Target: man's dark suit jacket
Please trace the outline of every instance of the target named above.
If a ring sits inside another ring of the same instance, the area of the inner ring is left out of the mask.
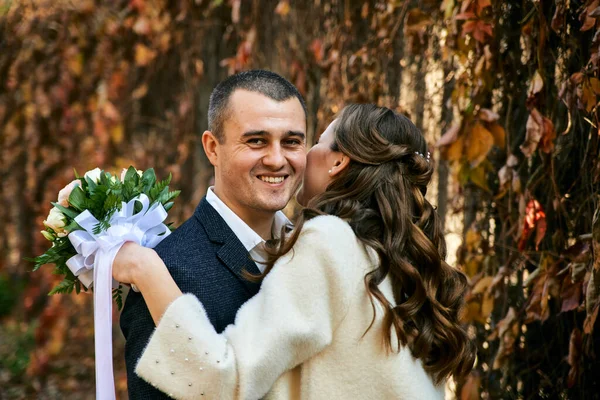
[[[253,273],[259,273],[257,266],[249,257],[249,253],[215,209],[203,198],[195,211],[194,215],[155,248],[183,293],[193,293],[203,303],[209,318],[216,330],[220,332],[234,322],[236,313],[240,306],[258,292],[259,285],[245,280],[241,273],[245,269]],[[141,293],[129,291],[120,320],[120,325],[126,340],[125,353],[127,372],[129,399],[169,399],[166,395],[154,388],[135,374],[134,369],[154,330],[155,326]]]

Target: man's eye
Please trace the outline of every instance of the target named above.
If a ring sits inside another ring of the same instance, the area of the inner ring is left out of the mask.
[[[287,145],[293,146],[297,146],[302,145],[302,142],[299,140],[295,139],[293,140],[288,140],[284,143]]]
[[[248,139],[247,143],[252,144],[260,145],[265,143],[265,140],[263,139],[258,138]]]

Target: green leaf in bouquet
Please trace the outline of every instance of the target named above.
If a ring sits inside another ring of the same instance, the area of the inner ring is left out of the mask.
[[[122,187],[122,195],[123,201],[127,202],[139,196],[141,192],[138,186],[139,181],[132,179],[126,179]],[[135,176],[137,177],[137,172]]]
[[[169,185],[172,178],[171,174],[170,173],[168,178],[162,181],[158,181],[153,188],[149,191],[148,195],[152,203],[156,201],[160,201],[158,199],[162,192],[163,192],[166,188],[168,192],[168,185]]]
[[[68,201],[71,206],[78,210],[82,212],[83,211],[87,208],[86,205],[86,196],[83,190],[78,186],[76,186],[72,191],[69,197]]]
[[[123,285],[119,284],[119,287],[113,290],[112,296],[116,303],[119,311],[121,310],[123,306],[122,297],[122,286]]]
[[[142,188],[142,192],[146,193],[149,192],[156,182],[156,177],[155,172],[153,168],[151,168],[144,171],[144,172],[141,179]]]
[[[104,231],[106,231],[111,226],[109,221],[112,214],[112,212],[107,218],[107,219],[100,220],[99,223],[95,225],[93,229],[93,233],[97,235]]]
[[[155,202],[157,202],[163,204],[167,202],[169,194],[168,187],[164,187],[162,191],[158,194],[155,200]]]
[[[58,208],[63,214],[64,215],[70,219],[74,219],[82,212],[74,210],[70,208],[65,207],[57,203],[53,202],[50,203],[54,206]]]
[[[109,193],[104,202],[104,206],[103,207],[104,211],[108,212],[112,210],[120,210],[122,207],[122,202],[120,196],[116,195],[117,194]]]
[[[170,191],[168,194],[168,196],[166,202],[170,202],[174,200],[174,199],[178,197],[181,192],[180,190],[176,190],[174,191]]]
[[[103,171],[101,171],[100,176],[100,180],[99,184],[103,186],[108,187],[110,183],[111,174],[107,172]]]
[[[86,183],[86,189],[88,193],[93,193],[98,185],[95,181],[88,177],[85,177],[84,179]]]
[[[74,220],[73,220],[67,225],[66,225],[64,229],[68,232],[73,232],[79,230],[83,230],[83,228]]]
[[[62,281],[49,292],[49,295],[60,294],[70,293],[73,291],[74,287],[74,280],[73,280],[66,278]]]
[[[134,186],[137,186],[139,183],[139,176],[136,169],[132,166],[130,166],[127,170],[124,180],[126,182],[133,182]]]
[[[164,209],[168,212],[172,207],[174,204],[174,202],[170,201],[172,202],[169,202],[163,205]]]

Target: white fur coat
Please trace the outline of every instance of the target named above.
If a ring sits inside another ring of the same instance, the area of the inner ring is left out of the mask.
[[[324,399],[443,399],[443,385],[436,386],[406,348],[387,355],[383,346],[380,308],[372,328],[363,336],[372,319],[373,314],[370,300],[364,284],[364,275],[375,267],[377,257],[360,244],[347,222],[332,216],[320,216],[307,222],[292,252],[281,258],[263,282],[259,293],[243,305],[237,313],[235,324],[230,326],[221,334],[217,334],[206,316],[202,304],[193,295],[183,295],[169,306],[138,363],[135,371],[142,378],[176,399]],[[379,286],[386,297],[392,299],[390,282],[386,280]]]

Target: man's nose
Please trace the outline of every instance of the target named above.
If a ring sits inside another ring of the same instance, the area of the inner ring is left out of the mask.
[[[274,144],[269,146],[267,152],[263,158],[263,164],[271,169],[278,170],[285,166],[286,162],[287,162],[285,156],[284,151],[279,144]]]

